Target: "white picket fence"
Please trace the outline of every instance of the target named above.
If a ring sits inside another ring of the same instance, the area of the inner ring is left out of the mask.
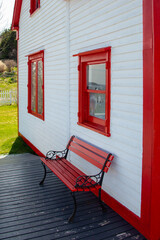
[[[17,102],[17,91],[15,90],[7,90],[3,91],[0,91],[0,105],[7,105],[16,104]]]

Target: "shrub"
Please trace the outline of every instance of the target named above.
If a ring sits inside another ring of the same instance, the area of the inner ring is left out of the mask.
[[[6,64],[1,61],[0,62],[0,71],[1,73],[7,70],[7,68]]]
[[[8,84],[12,84],[14,82],[14,78],[12,77],[8,79]]]
[[[12,68],[16,67],[17,64],[16,61],[12,60],[5,60],[4,62],[7,67],[7,71],[10,72],[11,72]]]

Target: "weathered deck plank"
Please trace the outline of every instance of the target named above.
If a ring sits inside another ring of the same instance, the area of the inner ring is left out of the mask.
[[[39,157],[29,154],[9,156],[0,159],[0,235],[0,239],[24,240],[25,239],[43,239],[47,240],[54,239],[84,239],[88,240],[113,239],[144,239],[144,237],[135,229],[111,209],[107,206],[107,212],[103,214],[96,197],[91,193],[77,193],[81,198],[77,197],[78,209],[73,223],[69,225],[67,220],[72,211],[73,205],[72,199],[67,188],[55,175],[51,174],[48,175],[44,186],[39,186],[39,181],[41,180],[43,173],[43,169],[40,163]]]

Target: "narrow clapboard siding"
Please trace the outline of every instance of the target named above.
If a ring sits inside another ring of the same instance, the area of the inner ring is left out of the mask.
[[[66,136],[67,122],[65,120],[67,113],[67,105],[66,100],[67,96],[66,89],[66,57],[65,24],[65,1],[61,0],[53,1],[45,1],[41,0],[41,8],[30,17],[29,10],[30,6],[30,2],[26,0],[23,0],[20,22],[19,58],[20,65],[19,66],[19,87],[20,89],[19,94],[20,104],[19,108],[20,112],[19,121],[20,122],[19,127],[21,134],[25,136],[28,140],[45,154],[48,150],[54,147],[60,149],[65,147],[68,136]],[[27,113],[28,97],[27,84],[28,80],[27,59],[26,55],[44,49],[44,61],[45,91],[45,122]]]
[[[71,134],[75,134],[100,147],[112,152],[115,156],[111,169],[105,177],[103,188],[112,196],[136,214],[140,216],[141,197],[142,157],[142,121],[143,91],[143,72],[142,45],[143,41],[142,26],[142,1],[136,0],[130,1],[124,0],[112,1],[106,0],[98,1],[70,0],[70,43],[71,55],[81,52],[101,47],[108,46],[112,46],[111,55],[111,137],[109,138],[77,125],[78,91],[78,76],[77,71],[78,59],[70,57],[70,64],[71,68],[70,73],[70,122]],[[93,171],[97,172],[91,165],[78,158],[75,154],[71,154],[72,162],[79,166],[82,170],[86,170],[89,174]]]
[[[141,196],[142,154],[142,117],[143,95],[143,70],[142,45],[143,41],[142,26],[142,0],[119,0],[115,1],[107,0],[71,0],[67,2],[63,0],[47,1],[41,0],[41,8],[34,14],[30,18],[29,9],[29,1],[23,0],[20,22],[19,59],[20,64],[19,69],[19,97],[20,101],[19,110],[20,132],[42,152],[45,154],[49,149],[64,149],[68,139],[68,116],[70,116],[70,135],[74,134],[96,145],[113,153],[115,156],[110,172],[105,176],[103,188],[112,196],[140,217]],[[112,46],[111,65],[111,137],[109,138],[77,125],[78,97],[78,74],[77,69],[78,61],[77,57],[73,58],[72,54],[107,46]],[[40,50],[45,49],[45,56],[44,60],[45,68],[45,122],[27,113],[27,100],[28,96],[27,87],[28,78],[27,59],[26,55]],[[97,169],[78,157],[74,153],[70,154],[71,161],[88,174],[96,173]],[[70,42],[70,59],[67,59],[67,36],[66,32],[67,20],[67,10],[66,5],[69,5]],[[69,64],[70,83],[67,82],[67,60]],[[70,89],[69,98],[70,104],[68,107],[68,88]]]

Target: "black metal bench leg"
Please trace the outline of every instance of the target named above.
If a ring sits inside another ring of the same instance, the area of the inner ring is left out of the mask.
[[[42,163],[44,170],[44,176],[40,183],[38,184],[41,185],[42,185],[46,177],[46,172],[47,174],[46,168],[44,163],[42,161]]]
[[[99,190],[99,202],[103,211],[106,211],[107,210],[103,203],[101,199],[101,187]]]
[[[75,193],[73,192],[71,192],[72,198],[73,196],[74,205],[74,209],[72,214],[69,218],[68,221],[69,223],[72,222],[76,212],[77,208],[76,200],[75,195]]]

